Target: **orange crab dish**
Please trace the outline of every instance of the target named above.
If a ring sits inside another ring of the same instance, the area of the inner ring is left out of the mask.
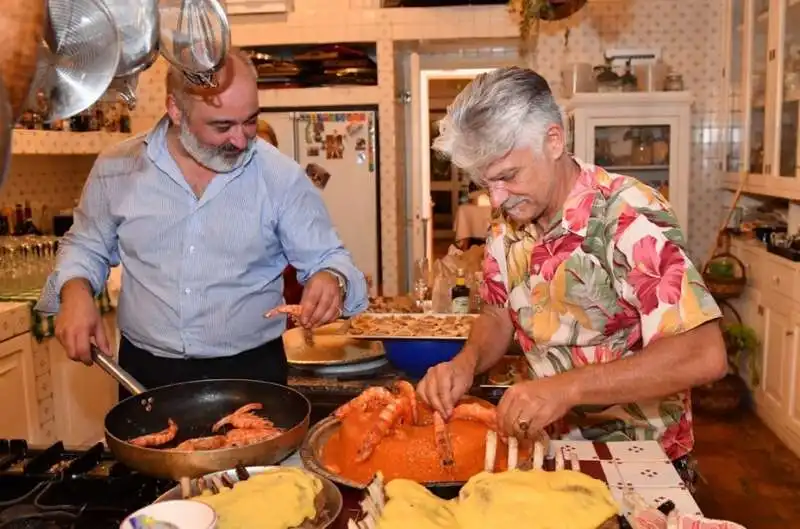
[[[490,403],[476,399],[464,399],[456,407],[451,417],[445,420],[424,403],[416,400],[414,389],[409,382],[402,381],[393,388],[372,387],[334,412],[341,426],[332,433],[321,450],[321,463],[331,473],[366,485],[380,470],[385,479],[403,478],[421,482],[463,482],[484,470],[485,460],[487,431],[496,429],[496,409]],[[508,465],[506,441],[498,440],[494,471],[505,471]],[[530,457],[531,443],[519,442],[519,460]]]

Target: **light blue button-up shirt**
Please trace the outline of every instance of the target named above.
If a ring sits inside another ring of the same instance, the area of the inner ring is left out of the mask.
[[[167,119],[163,119],[149,134],[130,139],[100,155],[86,182],[79,205],[74,211],[74,224],[62,240],[55,269],[49,277],[36,308],[43,313],[56,313],[59,308],[59,294],[66,281],[78,277],[87,279],[96,293],[103,288],[110,266],[122,265],[122,285],[118,309],[118,322],[121,332],[135,345],[159,356],[174,358],[206,358],[232,355],[258,346],[283,334],[285,318],[264,319],[264,312],[284,302],[282,272],[289,262],[297,269],[301,283],[322,269],[332,268],[346,276],[349,288],[344,303],[345,316],[363,311],[367,304],[367,287],[363,273],[356,268],[335,231],[321,197],[300,166],[261,139],[242,168],[215,177],[199,199],[191,189],[166,147]]]

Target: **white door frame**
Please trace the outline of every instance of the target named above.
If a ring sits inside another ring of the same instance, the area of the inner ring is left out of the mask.
[[[415,170],[412,173],[412,196],[415,225],[412,231],[412,263],[421,258],[428,258],[429,267],[433,265],[433,220],[431,194],[430,153],[431,136],[429,123],[430,105],[430,93],[429,88],[431,80],[473,79],[481,74],[493,71],[496,67],[448,69],[421,69],[419,55],[414,53],[411,57],[412,146],[412,165]]]

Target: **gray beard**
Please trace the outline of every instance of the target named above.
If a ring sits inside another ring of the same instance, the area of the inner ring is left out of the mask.
[[[179,140],[186,151],[197,163],[217,173],[228,173],[242,166],[255,144],[252,140],[248,141],[248,145],[242,152],[233,154],[225,152],[222,148],[212,148],[204,145],[193,135],[184,120],[180,125]]]

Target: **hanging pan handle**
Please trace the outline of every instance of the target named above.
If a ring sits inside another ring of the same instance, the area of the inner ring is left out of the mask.
[[[111,358],[105,354],[95,345],[91,343],[91,354],[92,360],[134,396],[139,395],[147,391],[140,383]]]

